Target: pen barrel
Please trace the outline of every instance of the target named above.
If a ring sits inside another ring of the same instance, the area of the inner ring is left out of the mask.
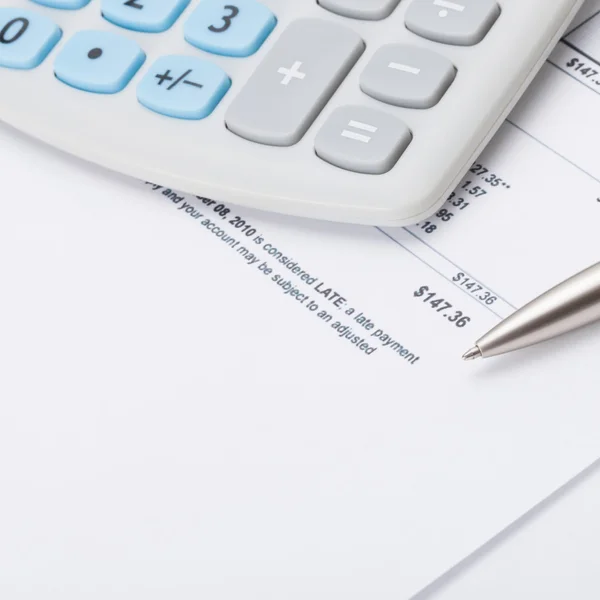
[[[600,320],[600,262],[565,281],[534,300],[502,322],[476,343],[484,358],[513,351],[549,340],[594,322]]]

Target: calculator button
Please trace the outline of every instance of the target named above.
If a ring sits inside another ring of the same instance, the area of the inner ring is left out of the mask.
[[[139,102],[149,109],[166,116],[183,119],[202,119],[211,114],[230,87],[232,81],[222,69],[210,62],[189,56],[167,56],[159,59],[154,63],[139,85],[137,92]]]
[[[239,136],[260,143],[277,146],[291,146],[299,141],[365,49],[364,43],[358,34],[343,26],[326,21],[307,19],[295,21],[286,29],[228,109],[226,116],[227,127]]]
[[[400,0],[318,0],[318,3],[324,8],[339,15],[357,19],[368,20],[381,20],[389,16],[398,5]]]
[[[61,29],[47,17],[31,11],[13,8],[0,8],[0,66],[17,69],[31,69],[37,67],[47,56],[60,39],[62,34]]]
[[[379,49],[368,64],[360,79],[360,88],[368,95],[383,102],[401,107],[422,109],[429,108],[437,104],[446,92],[456,77],[456,70],[451,61],[439,54],[430,50],[399,44],[390,44]]]
[[[228,3],[221,0],[203,0],[186,22],[184,30],[185,39],[191,44],[198,48],[215,54],[236,57],[245,57],[251,55],[257,51],[275,27],[277,21],[273,13],[265,6],[254,0],[233,0]]]
[[[34,2],[41,5],[53,8],[62,9],[78,9],[82,8],[88,4],[92,0],[31,0]]]
[[[430,40],[453,45],[469,46],[479,43],[487,34],[501,13],[499,5],[493,0],[413,0],[406,13],[406,25],[408,29],[417,34]]]
[[[349,106],[336,109],[319,132],[315,141],[315,151],[321,159],[343,169],[365,174],[382,174],[391,170],[412,140],[412,134],[406,125],[396,117],[372,108]]]
[[[90,30],[77,32],[67,42],[56,58],[54,67],[57,78],[68,85],[88,92],[109,94],[119,92],[128,84],[145,60],[145,55],[136,42],[111,32]]]
[[[101,6],[102,14],[104,18],[118,26],[132,30],[151,33],[163,32],[170,28],[188,5],[191,0],[103,0]]]

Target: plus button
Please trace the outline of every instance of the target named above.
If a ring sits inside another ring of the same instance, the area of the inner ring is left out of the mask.
[[[290,69],[282,67],[278,69],[278,73],[285,76],[280,83],[286,86],[294,79],[302,80],[305,78],[306,74],[300,71],[300,67],[301,67],[303,63],[297,60]]]

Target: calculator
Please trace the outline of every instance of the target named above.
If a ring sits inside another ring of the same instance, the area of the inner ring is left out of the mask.
[[[194,195],[246,207],[321,220],[384,226],[402,226],[415,223],[436,211],[461,180],[526,89],[582,4],[580,0],[0,0],[0,120],[52,146],[120,173]]]

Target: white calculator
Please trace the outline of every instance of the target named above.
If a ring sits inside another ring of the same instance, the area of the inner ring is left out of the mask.
[[[238,205],[309,218],[374,225],[401,226],[415,223],[436,211],[460,181],[534,77],[584,0],[0,0],[0,120],[49,144],[110,169],[188,193]]]

